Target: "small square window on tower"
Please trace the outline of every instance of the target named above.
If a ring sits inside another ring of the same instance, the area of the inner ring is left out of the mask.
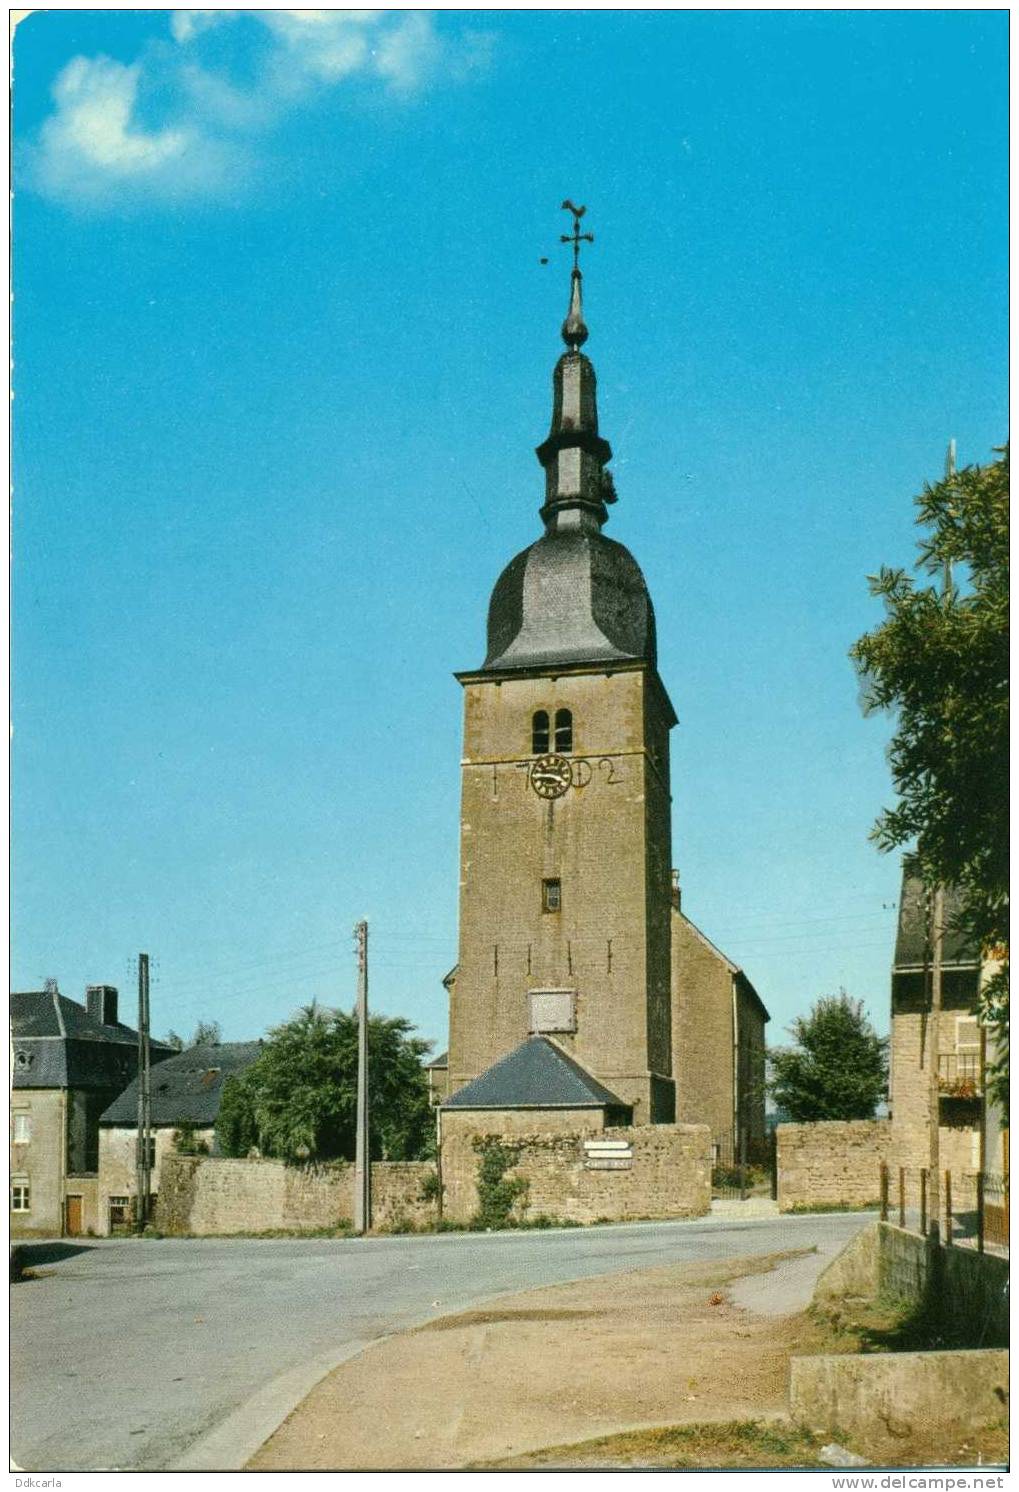
[[[559,912],[561,908],[561,881],[557,878],[552,879],[543,879],[542,884],[542,912]]]

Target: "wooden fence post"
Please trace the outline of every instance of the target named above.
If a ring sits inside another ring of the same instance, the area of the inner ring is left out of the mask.
[[[899,1227],[905,1229],[905,1168],[900,1165],[898,1180],[899,1208]]]
[[[983,1254],[985,1242],[984,1217],[984,1175],[982,1171],[977,1173],[976,1182],[977,1217],[977,1251]]]
[[[928,1176],[926,1167],[920,1170],[920,1234],[925,1237],[927,1233],[927,1182]]]
[[[889,1180],[887,1163],[883,1161],[880,1164],[880,1217],[882,1222],[888,1222],[888,1200]]]
[[[951,1179],[951,1171],[947,1169],[944,1174],[945,1208],[945,1246],[952,1245],[952,1229],[953,1225]]]

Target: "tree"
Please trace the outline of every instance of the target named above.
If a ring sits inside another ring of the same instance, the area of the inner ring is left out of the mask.
[[[184,1050],[184,1041],[176,1031],[171,1029],[162,1040],[163,1045],[169,1047],[178,1052]]]
[[[221,1044],[222,1038],[220,1023],[216,1021],[199,1020],[194,1032],[188,1043],[188,1047],[194,1047]]]
[[[918,867],[927,884],[956,885],[963,900],[957,926],[968,934],[998,971],[982,986],[980,1015],[996,1033],[999,1056],[991,1071],[990,1093],[1008,1114],[1008,513],[1009,461],[1007,445],[990,465],[968,468],[924,489],[917,499],[918,524],[927,531],[919,546],[918,570],[932,576],[950,564],[956,566],[950,586],[918,585],[902,570],[884,568],[870,580],[872,593],[884,600],[887,614],[882,624],[858,640],[851,651],[863,684],[865,709],[894,711],[896,724],[888,754],[898,803],[880,814],[872,836],[883,851],[914,843]]]
[[[864,1013],[863,1005],[841,990],[838,995],[818,998],[807,1017],[797,1017],[788,1029],[797,1044],[791,1048],[776,1048],[769,1052],[772,1074],[769,1088],[777,1104],[796,1122],[873,1118],[878,1103],[886,1096],[888,1038],[879,1037]]]
[[[246,1154],[254,1143],[262,1153],[291,1161],[355,1158],[357,1059],[357,1018],[351,1013],[328,1010],[313,1003],[273,1030],[252,1067],[226,1082],[216,1130],[224,1154]],[[422,1060],[431,1044],[411,1034],[411,1024],[404,1019],[372,1016],[368,1034],[371,1108],[370,1145],[372,1159],[408,1160],[422,1158],[434,1152],[434,1122]]]

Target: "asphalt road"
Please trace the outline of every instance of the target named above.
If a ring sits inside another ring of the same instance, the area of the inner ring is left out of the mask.
[[[333,1240],[103,1240],[82,1245],[40,1245],[36,1276],[12,1287],[11,1450],[16,1466],[32,1472],[116,1469],[221,1469],[240,1466],[326,1372],[379,1338],[434,1317],[469,1308],[500,1293],[677,1261],[738,1257],[817,1245],[820,1265],[838,1252],[869,1217],[851,1214],[738,1220],[727,1218],[542,1232]],[[800,1302],[787,1288],[782,1308],[795,1310]]]

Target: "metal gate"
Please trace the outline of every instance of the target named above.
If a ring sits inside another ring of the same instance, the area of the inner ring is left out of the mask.
[[[745,1200],[751,1197],[776,1197],[776,1143],[774,1129],[766,1140],[753,1141],[744,1131],[738,1134],[731,1131],[715,1137],[713,1142],[712,1193],[713,1198]]]

